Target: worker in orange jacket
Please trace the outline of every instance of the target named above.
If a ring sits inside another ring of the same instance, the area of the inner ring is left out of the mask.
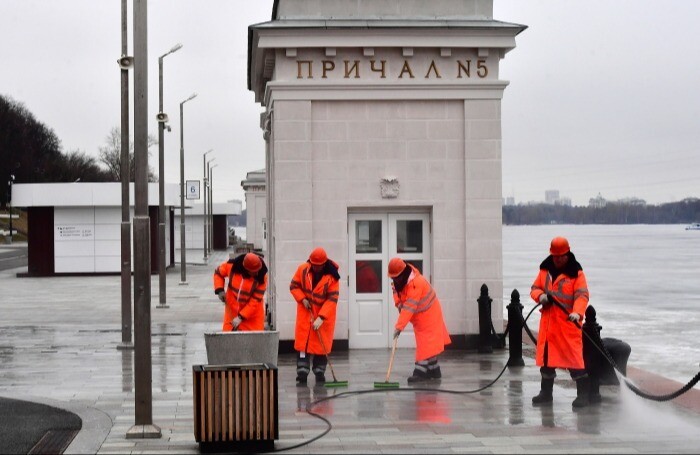
[[[542,305],[536,353],[536,364],[541,367],[541,392],[531,400],[535,406],[552,402],[552,390],[557,367],[567,369],[577,385],[577,397],[572,404],[575,409],[588,405],[589,380],[584,366],[582,335],[580,327],[589,299],[589,293],[586,278],[581,266],[570,249],[568,240],[563,237],[556,237],[551,241],[550,254],[540,265],[540,270],[531,288],[531,298]]]
[[[222,331],[264,331],[265,313],[263,299],[268,283],[267,268],[262,258],[254,252],[240,255],[221,264],[216,268],[213,276],[214,292],[225,305]],[[224,291],[227,277],[228,285]]]
[[[299,265],[290,285],[290,291],[297,304],[294,349],[298,352],[297,359],[297,376],[296,380],[298,385],[306,385],[308,373],[313,370],[317,384],[325,382],[325,373],[327,362],[327,354],[331,353],[336,319],[336,310],[339,294],[339,281],[338,264],[328,258],[325,250],[319,247],[312,251],[307,261]]]
[[[432,286],[415,267],[400,258],[396,257],[390,260],[388,267],[388,275],[392,280],[394,303],[399,312],[398,320],[395,325],[394,340],[398,337],[410,321],[413,325],[416,342],[415,367],[412,375],[408,379],[409,384],[442,378],[440,367],[438,363],[438,355],[444,351],[444,347],[451,343],[450,337],[444,321],[440,302]]]

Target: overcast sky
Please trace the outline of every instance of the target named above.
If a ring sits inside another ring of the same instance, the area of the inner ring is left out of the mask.
[[[544,190],[555,189],[579,206],[600,193],[606,198],[640,197],[650,203],[674,201],[690,196],[700,197],[700,63],[698,56],[700,2],[683,0],[494,0],[494,18],[530,27],[516,38],[517,47],[502,60],[500,77],[511,82],[503,97],[503,194],[521,202],[544,199]],[[247,25],[270,20],[272,0],[150,0],[148,13],[149,91],[149,119],[154,119],[158,108],[158,58],[179,41],[185,47],[164,59],[164,110],[169,114],[172,132],[165,135],[165,182],[179,183],[180,103],[196,91],[198,97],[184,105],[185,179],[202,179],[203,153],[213,148],[214,200],[245,199],[240,183],[248,171],[264,168],[264,143],[259,125],[260,107],[247,87]],[[121,2],[117,0],[0,0],[0,92],[26,105],[36,118],[54,130],[66,152],[77,149],[96,156],[111,128],[120,126],[120,71],[116,62],[121,52]],[[157,146],[153,148],[149,163],[157,172]],[[157,137],[157,122],[150,121],[150,133]]]

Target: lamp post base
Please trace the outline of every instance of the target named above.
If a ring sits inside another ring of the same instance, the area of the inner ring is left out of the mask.
[[[185,281],[181,281],[177,284],[180,285],[188,285],[189,283]]]
[[[152,424],[150,425],[134,425],[127,431],[126,435],[126,439],[157,439],[162,437],[161,430],[158,426]]]
[[[155,307],[158,309],[165,309],[170,308],[169,305],[165,304],[159,304]]]

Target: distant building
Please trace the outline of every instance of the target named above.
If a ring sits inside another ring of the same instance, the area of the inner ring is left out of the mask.
[[[194,204],[186,206],[185,217],[185,233],[186,263],[206,263],[204,256],[204,248],[205,236],[209,248],[213,250],[226,250],[228,246],[228,217],[234,215],[240,215],[242,210],[242,203],[239,199],[224,203],[215,203],[211,204],[212,214],[207,208],[207,218],[204,217],[204,204]],[[174,214],[175,221],[174,226],[175,250],[175,262],[179,264],[181,260],[180,211],[176,210]]]
[[[558,190],[546,190],[545,193],[545,203],[550,204],[557,204],[560,198]]]
[[[122,265],[121,256],[121,227],[122,219],[121,182],[35,183],[13,185],[13,206],[25,208],[28,214],[28,276],[50,276],[64,274],[120,273]],[[165,223],[165,266],[170,267],[175,263],[174,244],[177,237],[173,236],[174,222],[173,209],[179,206],[178,185],[165,183],[164,187]],[[158,183],[148,183],[148,212],[150,224],[151,273],[157,273],[159,269],[158,241],[157,228],[159,221]],[[134,212],[135,187],[132,182],[129,189],[130,201],[130,220]]]
[[[506,196],[504,205],[507,206],[514,206],[515,204],[515,199],[512,195],[511,197],[507,197]]]
[[[246,221],[246,242],[252,244],[254,249],[266,251],[266,222],[267,216],[266,181],[265,168],[254,171],[248,172],[245,180],[241,181],[241,185],[245,193],[246,209],[247,214]]]
[[[596,208],[601,208],[606,206],[607,204],[607,200],[602,197],[600,193],[598,193],[598,195],[594,198],[589,199],[589,207]]]
[[[572,206],[572,203],[571,198],[567,197],[560,197],[555,203],[555,205],[568,206],[568,207]]]

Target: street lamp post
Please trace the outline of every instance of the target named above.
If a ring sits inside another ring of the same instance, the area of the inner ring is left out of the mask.
[[[128,48],[128,17],[127,0],[122,0],[121,7],[121,46],[122,56],[118,61],[120,66],[121,80],[121,129],[120,148],[121,216],[120,232],[121,286],[121,343],[117,345],[117,349],[124,350],[134,349],[132,338],[132,259],[129,184],[130,178],[129,139],[129,72],[133,59],[127,56]]]
[[[148,68],[147,35],[147,0],[134,0],[133,5],[134,70],[134,209],[133,227],[134,249],[134,340],[135,349],[134,368],[134,382],[135,424],[127,431],[126,438],[162,438],[161,428],[153,424],[152,399],[151,307],[150,219],[148,212]]]
[[[213,148],[203,154],[203,218],[203,230],[204,252],[204,256],[203,258],[206,264],[208,259],[207,250],[206,248],[207,244],[207,231],[206,233],[207,225],[207,183],[206,166],[207,162],[206,157],[207,154],[213,151]],[[216,158],[212,158],[213,161]]]
[[[187,102],[195,98],[198,94],[194,93],[192,95],[180,103],[180,232],[181,254],[181,278],[180,285],[186,285],[186,256],[185,233],[185,199],[184,194],[185,190],[184,173],[184,145],[183,140],[184,136],[183,131],[183,105]]]
[[[163,61],[164,57],[182,48],[182,44],[178,43],[167,52],[158,58],[159,70],[159,111],[157,117],[159,128],[159,214],[158,218],[159,222],[158,242],[159,258],[158,262],[159,266],[159,305],[155,308],[169,308],[166,304],[166,293],[165,234],[165,215],[164,192],[164,132],[168,119],[167,115],[163,112]]]
[[[10,174],[10,178],[8,182],[9,190],[8,198],[9,210],[9,231],[10,229],[9,238],[9,244],[12,244],[13,238],[13,229],[12,216],[13,218],[12,209],[12,188],[15,178],[14,174]]]
[[[210,185],[209,202],[209,241],[208,248],[211,253],[213,241],[213,169],[219,165],[217,164],[214,165],[209,168],[209,181]]]

